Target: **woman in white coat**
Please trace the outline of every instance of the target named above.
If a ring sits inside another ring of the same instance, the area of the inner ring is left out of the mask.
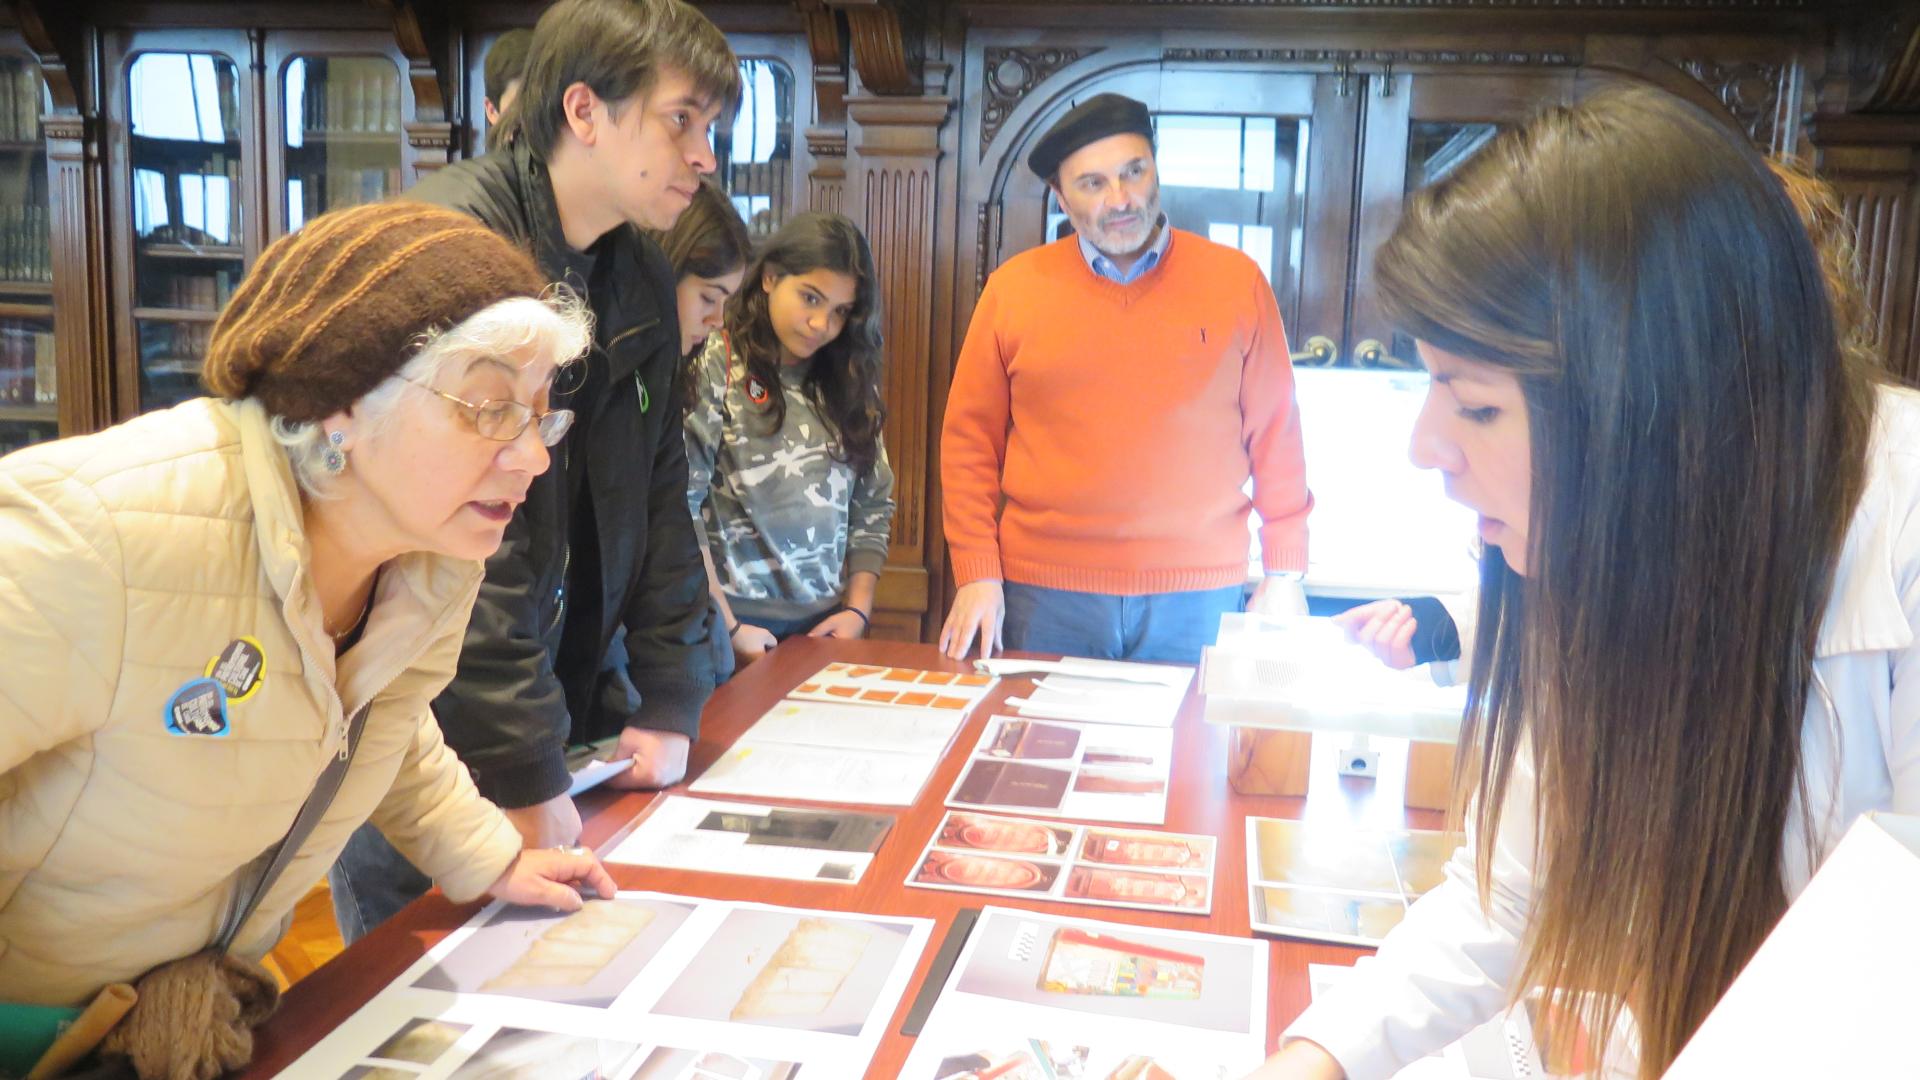
[[[1835,312],[1816,251],[1779,180],[1740,134],[1690,105],[1650,89],[1603,94],[1502,136],[1450,178],[1418,194],[1377,261],[1378,286],[1395,319],[1416,339],[1433,381],[1413,438],[1415,463],[1441,471],[1450,495],[1479,512],[1483,570],[1462,749],[1469,835],[1442,885],[1424,897],[1340,992],[1315,1003],[1291,1028],[1261,1077],[1382,1077],[1443,1046],[1526,994],[1542,991],[1580,1022],[1556,1027],[1564,1043],[1583,1027],[1607,1074],[1653,1078],[1666,1068],[1848,825],[1870,809],[1920,812],[1920,395],[1883,385]]]

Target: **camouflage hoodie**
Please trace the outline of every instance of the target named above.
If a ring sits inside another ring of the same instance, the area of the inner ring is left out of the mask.
[[[782,429],[770,432],[760,404],[764,392],[749,383],[743,359],[730,358],[726,335],[714,333],[694,365],[686,427],[690,509],[704,533],[721,584],[738,618],[801,619],[841,604],[848,577],[860,570],[880,572],[886,558],[893,512],[893,474],[882,442],[874,465],[862,475],[834,456],[836,437],[801,389],[807,365],[788,366],[781,375],[788,408]]]

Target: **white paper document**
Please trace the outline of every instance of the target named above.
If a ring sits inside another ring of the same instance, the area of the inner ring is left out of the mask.
[[[613,760],[593,760],[572,771],[570,785],[566,794],[570,796],[576,796],[594,788],[631,768],[633,764],[633,757],[629,757]]]
[[[689,787],[690,792],[750,797],[903,806],[912,804],[966,716],[963,710],[942,711],[785,700],[771,709]]]
[[[815,810],[724,802],[673,795],[658,800],[636,829],[603,858],[609,862],[764,877],[854,884],[862,878],[894,820],[891,816],[842,811]]]
[[[280,1075],[289,1077],[558,1080],[719,1076],[782,1080],[797,1075],[862,1076],[908,983],[931,929],[930,920],[795,909],[640,892],[624,892],[571,915],[495,903],[448,937]]]
[[[1268,948],[1266,942],[1053,916],[988,906],[973,929],[900,1075],[908,1080],[946,1080],[974,1076],[1173,1077],[1182,1080],[1237,1080],[1263,1061],[1266,1039]]]
[[[1172,730],[1105,725],[1085,725],[994,716],[947,798],[949,807],[1137,824],[1164,824],[1172,755]]]
[[[998,677],[1039,674],[1055,674],[1082,678],[1185,689],[1195,672],[1189,667],[1069,657],[1054,661],[1018,659],[1000,657],[975,660],[975,667],[981,673]]]

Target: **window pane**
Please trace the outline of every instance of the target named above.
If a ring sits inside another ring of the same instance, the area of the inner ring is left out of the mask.
[[[131,147],[135,288],[133,313],[140,354],[140,397],[143,410],[164,407],[199,394],[199,363],[215,314],[244,270],[243,158],[239,127],[239,69],[228,56],[209,53],[146,53],[136,58],[129,69],[127,106],[133,129]]]
[[[1412,191],[1445,177],[1492,139],[1500,129],[1492,123],[1471,123],[1414,121],[1410,126],[1407,160],[1406,190]]]
[[[285,133],[285,214],[289,232],[329,210],[376,201],[400,191],[403,160],[403,103],[398,66],[385,57],[305,56],[292,59],[284,73]]]
[[[778,60],[745,58],[739,61],[742,95],[736,114],[715,133],[715,153],[720,165],[719,181],[729,193],[756,237],[768,236],[779,228],[790,208],[790,180],[793,171],[794,109],[794,78],[789,68]]]

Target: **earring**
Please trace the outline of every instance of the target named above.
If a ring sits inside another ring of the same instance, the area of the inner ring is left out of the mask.
[[[328,445],[322,450],[321,459],[323,468],[330,474],[337,475],[343,472],[346,464],[346,454],[341,448],[345,440],[344,433],[339,431],[330,432],[327,438]]]

